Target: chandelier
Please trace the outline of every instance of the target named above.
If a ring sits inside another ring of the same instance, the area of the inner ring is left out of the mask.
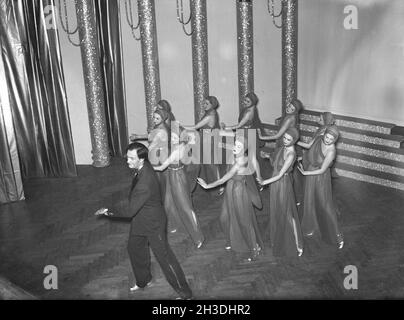
[[[183,0],[176,0],[176,6],[177,16],[177,20],[181,23],[183,31],[187,36],[191,36],[193,33],[192,27],[191,25],[191,30],[189,33],[186,29],[186,25],[187,25],[191,22],[192,16],[192,11],[190,10],[189,18],[185,21],[184,16],[184,9]]]
[[[60,22],[60,24],[65,33],[67,34],[69,42],[74,46],[77,47],[81,46],[82,42],[77,43],[73,41],[72,36],[76,34],[78,31],[78,24],[76,21],[76,27],[72,30],[70,30],[68,14],[67,5],[67,0],[59,0],[58,10]],[[64,12],[64,16],[63,18],[62,11],[62,3],[63,5]]]
[[[137,36],[135,31],[139,28],[140,24],[140,19],[138,15],[138,17],[136,25],[134,23],[134,19],[132,7],[132,0],[125,0],[125,5],[126,19],[129,26],[131,30],[132,35],[135,40],[139,41],[141,38],[140,33],[139,36]]]
[[[280,19],[276,19],[282,16],[283,12],[283,2],[286,0],[280,0],[280,9],[278,14],[275,13],[275,7],[274,0],[267,0],[268,13],[271,15],[274,26],[278,28],[282,28],[282,22],[278,23],[277,20],[282,20]]]

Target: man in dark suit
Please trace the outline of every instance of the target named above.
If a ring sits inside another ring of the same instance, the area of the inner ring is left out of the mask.
[[[125,209],[115,212],[111,212],[107,209],[103,208],[97,211],[96,215],[103,215],[112,218],[120,218],[125,217],[131,219],[131,225],[128,244],[128,252],[136,280],[136,285],[131,288],[131,292],[139,290],[151,285],[152,277],[150,269],[150,246],[167,280],[182,299],[191,299],[192,293],[187,283],[184,273],[167,241],[166,228],[167,219],[163,204],[158,178],[153,168],[148,159],[148,150],[142,143],[134,142],[127,147],[127,161],[129,168],[133,169],[135,173],[129,195],[129,201]]]

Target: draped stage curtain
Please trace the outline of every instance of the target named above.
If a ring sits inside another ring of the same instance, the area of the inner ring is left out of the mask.
[[[4,64],[6,81],[0,83],[2,87],[8,90],[22,173],[23,178],[38,177],[69,177],[77,175],[67,102],[59,42],[57,29],[50,28],[44,14],[44,9],[49,5],[54,5],[54,0],[0,0],[0,27],[1,49]],[[1,148],[0,153],[8,154],[9,150]]]
[[[24,195],[17,146],[9,99],[7,88],[2,84],[6,83],[4,66],[1,51],[0,54],[0,204],[5,203],[22,200],[24,199]],[[1,37],[0,39],[0,48],[1,46]]]
[[[121,34],[120,11],[119,0],[94,0],[95,6],[99,38],[100,48],[101,63],[105,88],[106,115],[109,144],[113,156],[123,156],[128,142],[128,133],[125,92],[124,71]]]

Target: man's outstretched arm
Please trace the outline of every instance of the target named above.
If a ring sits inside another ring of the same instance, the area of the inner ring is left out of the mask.
[[[100,209],[94,214],[99,216],[102,215],[113,218],[126,218],[133,219],[139,211],[144,205],[148,199],[150,195],[150,190],[146,184],[139,182],[136,186],[131,195],[129,201],[126,201],[119,206],[110,208],[111,209],[103,208]]]

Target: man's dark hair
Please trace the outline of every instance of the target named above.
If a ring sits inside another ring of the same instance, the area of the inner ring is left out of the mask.
[[[137,142],[133,142],[128,145],[126,149],[126,153],[129,151],[136,150],[138,158],[141,159],[145,159],[143,160],[148,161],[148,155],[149,151],[147,147],[141,143]]]

